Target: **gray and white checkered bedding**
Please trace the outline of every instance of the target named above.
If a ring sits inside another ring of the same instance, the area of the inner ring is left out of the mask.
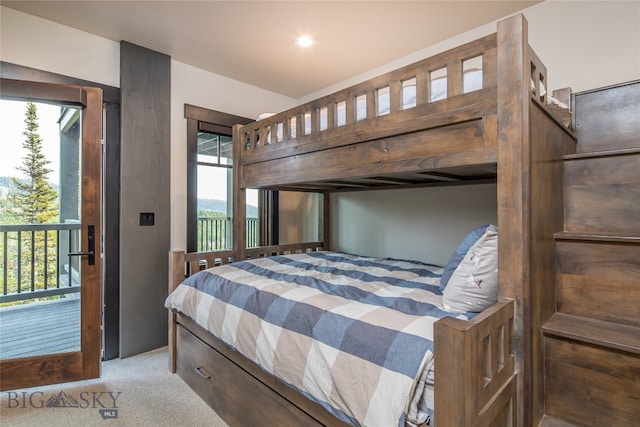
[[[238,262],[199,272],[186,279],[168,298],[165,305],[190,317],[214,335],[304,395],[321,405],[338,418],[352,425],[375,426],[400,426],[424,423],[431,412],[431,408],[421,408],[427,394],[425,384],[432,378],[433,352],[433,323],[443,316],[468,318],[469,314],[448,313],[442,310],[442,297],[438,289],[442,268],[418,262],[364,257],[332,252],[314,252]]]

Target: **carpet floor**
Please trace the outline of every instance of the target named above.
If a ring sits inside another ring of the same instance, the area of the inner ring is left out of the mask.
[[[102,368],[102,377],[98,379],[11,391],[1,392],[0,423],[1,427],[64,426],[98,426],[102,427],[131,426],[141,427],[188,426],[227,427],[223,420],[176,375],[168,371],[168,353],[166,347],[132,357],[104,362]]]

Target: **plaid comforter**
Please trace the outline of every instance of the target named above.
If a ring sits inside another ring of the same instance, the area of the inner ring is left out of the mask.
[[[381,426],[400,426],[424,422],[429,411],[419,410],[427,374],[433,363],[433,322],[444,316],[467,316],[443,312],[438,287],[442,268],[417,262],[362,257],[332,252],[315,252],[242,261],[199,272],[186,279],[166,300],[167,308],[182,312],[265,370],[324,407],[338,418],[352,425]]]

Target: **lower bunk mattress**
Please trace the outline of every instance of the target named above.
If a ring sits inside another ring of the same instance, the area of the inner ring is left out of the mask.
[[[445,315],[469,320],[475,313],[453,313],[444,310],[439,285],[443,268],[415,261],[373,258],[326,251],[269,257],[237,262],[201,271],[189,277],[168,296],[165,306],[175,312],[181,312],[275,377],[323,407],[340,420],[355,426],[402,426],[428,423],[433,411],[433,324]]]

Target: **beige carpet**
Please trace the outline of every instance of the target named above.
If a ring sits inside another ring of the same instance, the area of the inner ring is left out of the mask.
[[[18,426],[84,426],[102,426],[106,427],[125,426],[148,427],[157,426],[194,426],[225,427],[226,425],[177,375],[169,373],[167,366],[167,347],[132,357],[104,362],[100,379],[34,388],[1,393],[0,423],[1,427]]]

